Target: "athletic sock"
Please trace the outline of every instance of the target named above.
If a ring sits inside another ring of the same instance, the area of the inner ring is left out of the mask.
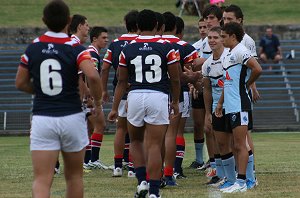
[[[185,141],[184,137],[180,136],[177,136],[176,139],[176,155],[175,164],[174,169],[175,167],[175,172],[180,173],[182,173],[182,164],[185,152]]]
[[[217,155],[213,155],[215,156],[216,168],[216,173],[219,178],[223,178],[225,177],[225,173],[224,168],[222,162],[222,160],[220,154],[215,154]]]
[[[149,190],[149,195],[153,194],[157,196],[158,198],[159,196],[159,192],[160,182],[161,184],[160,180],[149,180],[150,187]]]
[[[126,133],[125,140],[125,145],[123,153],[123,156],[124,162],[129,163],[129,148],[130,142],[129,133]]]
[[[194,139],[195,149],[196,158],[196,162],[200,163],[201,164],[205,163],[204,162],[203,157],[203,151],[204,141],[204,137],[203,139],[197,140]]]
[[[210,158],[209,161],[210,162],[210,166],[212,169],[216,169],[216,165],[215,158]]]
[[[146,167],[142,166],[142,167],[135,168],[136,176],[136,177],[138,180],[138,184],[139,186],[142,181],[146,181]]]
[[[122,163],[123,155],[115,155],[114,158],[114,162],[115,168],[121,168],[122,170]]]
[[[164,176],[169,179],[172,179],[173,173],[173,167],[171,166],[165,166],[164,169]]]
[[[91,157],[91,161],[94,162],[98,160],[99,159],[99,155],[102,142],[103,136],[103,134],[95,133],[93,133],[91,138],[92,152]]]
[[[251,149],[248,153],[249,155],[249,156],[246,172],[246,177],[248,180],[255,181],[254,168],[254,157]]]
[[[221,156],[222,162],[227,180],[228,181],[232,183],[234,183],[236,180],[235,164],[235,160],[232,152],[229,153]]]
[[[84,159],[84,163],[87,164],[88,164],[91,159],[91,140],[90,138],[89,143],[86,147],[85,155]]]

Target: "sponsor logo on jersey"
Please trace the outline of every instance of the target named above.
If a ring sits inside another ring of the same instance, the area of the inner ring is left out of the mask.
[[[54,49],[54,45],[51,43],[48,44],[48,49],[44,49],[43,48],[42,53],[49,54],[58,54],[58,50],[56,50]]]
[[[232,80],[227,70],[226,73],[226,80],[230,81],[231,80]]]
[[[128,41],[124,41],[124,44],[119,45],[123,48],[127,45],[128,45]]]
[[[247,122],[248,120],[247,116],[244,116],[243,119],[244,122]]]
[[[222,79],[218,79],[218,82],[217,83],[219,87],[224,87],[224,81]]]
[[[104,56],[104,60],[105,59],[109,56],[109,52],[107,50]]]
[[[149,48],[148,43],[144,43],[144,46],[139,48],[139,50],[144,51],[148,51],[152,50],[152,47],[150,47]]]
[[[211,70],[211,67],[207,67],[207,74],[209,74]]]

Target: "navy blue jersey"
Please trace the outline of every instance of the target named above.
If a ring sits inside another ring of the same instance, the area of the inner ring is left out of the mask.
[[[130,43],[132,44],[126,46],[121,53],[119,64],[120,67],[124,67],[128,69],[129,80],[130,86],[130,90],[144,89],[151,90],[160,91],[164,93],[169,93],[169,88],[168,65],[177,62],[177,57],[175,51],[171,45],[164,40],[157,38],[153,36],[140,36]]]
[[[184,72],[183,68],[185,64],[190,63],[195,59],[198,58],[198,54],[196,49],[191,45],[175,36],[171,35],[163,35],[162,38],[168,41],[172,44],[174,48],[177,52],[180,62],[182,69]],[[181,86],[182,91],[189,91],[189,88],[187,84],[182,84],[182,88]],[[181,93],[180,97],[180,101],[183,101],[183,93]]]
[[[29,70],[30,76],[33,80],[34,89],[35,93],[33,105],[33,115],[59,116],[63,116],[81,112],[81,104],[78,87],[78,65],[84,60],[91,60],[91,55],[84,47],[70,39],[66,34],[62,33],[46,32],[45,34],[38,38],[31,44],[27,48],[23,56],[22,54],[20,66],[21,66]]]
[[[90,52],[91,56],[96,68],[100,74],[101,71],[101,61],[99,53],[97,49],[92,45],[90,45],[87,50]]]
[[[116,72],[119,65],[119,57],[121,52],[126,45],[127,45],[139,35],[135,34],[123,34],[123,35],[113,41],[109,46],[104,57],[103,61],[108,63],[112,65],[115,70],[115,74],[113,82],[114,88],[117,84],[117,81]]]

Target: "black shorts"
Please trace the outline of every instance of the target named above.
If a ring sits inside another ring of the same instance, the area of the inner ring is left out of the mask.
[[[222,114],[223,112],[223,116],[221,117],[216,117],[214,112],[212,115],[212,126],[214,131],[221,132],[231,133],[232,131],[227,128],[226,127],[225,111],[223,108]]]
[[[204,101],[203,92],[199,93],[198,94],[198,98],[196,99],[195,100],[192,96],[191,104],[192,102],[192,108],[199,109],[205,109]]]
[[[244,112],[230,113],[225,115],[226,130],[230,130],[231,131],[235,128],[239,126],[242,126],[247,125],[249,131],[249,126],[253,127],[252,118],[249,117],[249,113],[251,117],[252,116],[252,112],[250,110],[250,113],[245,111]]]

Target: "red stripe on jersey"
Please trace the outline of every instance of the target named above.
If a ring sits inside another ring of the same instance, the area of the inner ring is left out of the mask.
[[[92,62],[92,60],[91,56],[89,52],[85,50],[85,51],[82,52],[78,55],[77,60],[77,65],[79,66],[82,61],[87,60],[91,60]]]
[[[117,39],[120,41],[125,40],[130,41],[136,39],[137,35],[136,37],[122,37],[122,36]]]
[[[103,61],[108,63],[111,64],[112,62],[112,51],[108,49],[107,50],[104,57]]]
[[[65,44],[67,42],[73,41],[68,37],[62,38],[52,37],[45,35],[43,35],[39,37],[39,42],[55,43],[61,44]]]
[[[22,64],[27,65],[28,65],[28,56],[27,58],[26,54],[24,54],[21,56],[21,60],[20,60]]]
[[[178,61],[177,58],[175,51],[176,50],[171,50],[167,55],[167,60],[168,64],[174,63],[174,62]]]
[[[121,52],[119,61],[119,65],[123,66],[127,66],[127,65],[124,53],[122,52]]]
[[[176,43],[180,41],[180,39],[176,37],[172,38],[174,37],[168,38],[164,38],[163,36],[163,39],[170,41],[172,43]]]

